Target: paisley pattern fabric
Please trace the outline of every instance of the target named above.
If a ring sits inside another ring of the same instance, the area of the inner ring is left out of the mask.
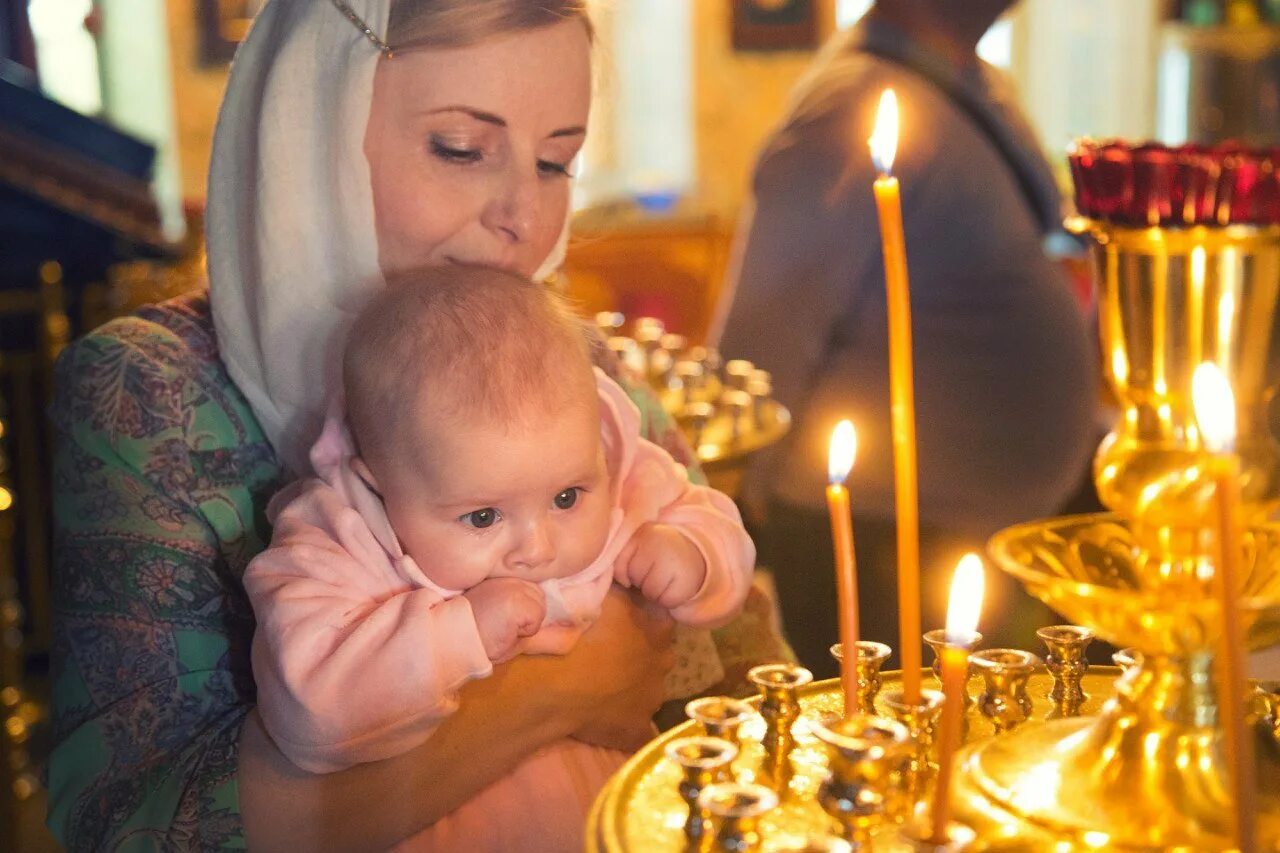
[[[263,510],[285,476],[275,454],[219,358],[206,293],[201,291],[109,323],[70,346],[59,359],[53,417],[57,440],[53,474],[55,527],[53,689],[55,741],[49,764],[49,828],[69,850],[195,850],[244,848],[236,782],[237,746],[243,720],[256,699],[249,654],[255,621],[240,580],[247,564],[270,540]],[[771,604],[754,590],[743,618],[715,634],[732,682],[719,687],[738,691],[747,664],[790,656],[773,629]],[[695,470],[691,454],[652,394],[624,375],[601,347],[600,365],[625,387],[642,412],[642,433]]]

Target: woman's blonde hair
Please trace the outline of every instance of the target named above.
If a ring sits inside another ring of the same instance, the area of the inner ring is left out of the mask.
[[[408,47],[429,47],[446,48],[472,45],[493,36],[545,27],[566,20],[580,20],[591,37],[593,31],[586,0],[393,0],[389,15],[387,42],[397,49]]]

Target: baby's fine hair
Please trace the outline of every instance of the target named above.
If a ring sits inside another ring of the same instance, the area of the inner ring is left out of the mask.
[[[423,269],[393,276],[357,319],[349,336],[342,366],[348,421],[361,454],[368,460],[394,460],[397,436],[419,436],[426,416],[433,423],[517,424],[523,418],[555,410],[585,395],[595,400],[587,328],[560,296],[545,286],[493,268],[456,265]]]

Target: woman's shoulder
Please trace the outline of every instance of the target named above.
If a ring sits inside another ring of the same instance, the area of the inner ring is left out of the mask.
[[[100,326],[69,345],[58,359],[52,417],[61,430],[88,429],[116,439],[147,441],[207,431],[212,418],[233,428],[232,443],[258,443],[262,433],[248,406],[221,364],[207,293],[200,291],[144,308]]]

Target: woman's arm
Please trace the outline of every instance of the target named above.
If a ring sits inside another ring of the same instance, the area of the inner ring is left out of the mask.
[[[255,713],[251,714],[240,739],[239,787],[242,812],[249,849],[269,851],[307,849],[360,851],[385,848],[428,826],[502,776],[539,747],[568,736],[620,749],[636,748],[654,735],[650,717],[662,701],[662,674],[671,666],[671,622],[627,593],[615,590],[606,598],[601,617],[567,656],[525,656],[495,668],[493,676],[464,686],[460,710],[445,720],[426,743],[397,757],[324,775],[310,775],[294,767],[271,742]]]

